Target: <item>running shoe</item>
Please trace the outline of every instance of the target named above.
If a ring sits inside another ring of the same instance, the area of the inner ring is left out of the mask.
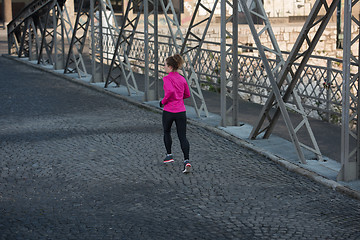
[[[189,161],[187,160],[185,160],[184,163],[184,168],[183,173],[190,173],[191,171],[191,165]]]
[[[169,163],[174,162],[173,155],[171,154],[167,154],[169,155],[166,155],[165,159],[162,161],[165,163]]]

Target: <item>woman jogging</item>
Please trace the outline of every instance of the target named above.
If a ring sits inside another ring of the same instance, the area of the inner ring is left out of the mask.
[[[168,75],[163,78],[164,96],[164,97],[160,102],[160,106],[163,107],[163,112],[162,119],[164,134],[164,142],[167,153],[163,163],[170,163],[174,161],[171,149],[172,146],[171,129],[173,122],[175,121],[177,132],[184,158],[184,168],[183,173],[190,173],[191,165],[189,161],[189,154],[190,146],[186,136],[186,123],[187,125],[186,111],[184,103],[184,99],[191,97],[189,87],[184,77],[180,75],[177,71],[183,64],[184,62],[183,58],[178,54],[175,55],[168,57],[165,62],[165,70]]]

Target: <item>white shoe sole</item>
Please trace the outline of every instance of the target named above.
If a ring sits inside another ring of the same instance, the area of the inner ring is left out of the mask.
[[[190,173],[191,171],[191,165],[190,164],[186,164],[185,169],[184,168],[183,173]]]

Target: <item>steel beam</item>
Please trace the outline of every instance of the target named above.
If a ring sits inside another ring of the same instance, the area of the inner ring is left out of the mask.
[[[35,20],[33,16],[33,20],[31,23],[31,33],[29,37],[29,59],[32,60],[37,60],[38,58],[39,49],[40,45],[40,38],[39,33],[36,22],[36,18]]]
[[[145,62],[145,67],[144,71],[145,79],[145,84],[144,101],[158,100],[160,98],[159,87],[159,67],[158,44],[158,7],[159,5],[158,0],[144,0],[144,36],[145,44],[144,48]],[[151,12],[148,8],[151,3],[154,9]],[[149,18],[153,15],[153,23]],[[150,63],[152,66],[153,70],[151,70]],[[153,44],[149,43],[153,40]]]
[[[90,35],[91,57],[92,75],[91,82],[104,82],[104,67],[103,46],[103,41],[102,20],[102,16],[103,12],[102,8],[102,4],[95,4],[95,0],[90,0],[90,7],[89,11],[90,21]],[[98,15],[94,14],[98,11]],[[96,24],[97,21],[97,26]]]
[[[67,56],[64,73],[77,73],[80,78],[87,75],[87,72],[82,56],[88,30],[90,21],[89,17],[89,7],[85,7],[84,4],[85,0],[79,1],[78,12],[74,26],[72,29],[72,24],[66,7],[64,7],[64,11],[61,14],[61,19],[65,28],[66,36],[68,40],[69,46],[69,50]],[[84,23],[80,22],[80,17]],[[86,1],[88,4],[89,0]]]
[[[20,44],[20,48],[18,54],[18,56],[19,58],[24,57],[28,57],[28,48],[29,28],[30,20],[28,17],[24,23],[23,27],[21,29],[22,35]]]
[[[65,63],[65,42],[64,25],[61,19],[61,11],[63,6],[60,6],[58,2],[52,10],[53,32],[53,39],[54,69],[57,70],[64,69]]]
[[[45,17],[45,23],[43,27],[41,20],[39,23],[40,29],[42,33],[42,38],[40,47],[38,60],[38,64],[49,64],[53,65],[53,58],[52,54],[53,44],[53,37],[54,39],[53,33],[53,29],[50,25],[51,20],[50,19],[51,9],[53,9],[56,4],[56,1],[47,9]],[[46,54],[43,54],[44,49],[46,52]]]
[[[360,20],[358,15],[352,14],[352,9],[358,1],[345,0],[344,5],[344,32],[343,65],[343,87],[342,94],[343,98],[342,107],[341,143],[341,169],[337,177],[337,180],[344,181],[351,181],[359,178],[360,140],[359,113],[360,104],[359,97],[360,90],[359,89],[359,71],[360,65],[359,58],[360,48],[359,33],[352,39],[352,23],[356,24],[358,30],[360,26]],[[351,50],[352,46],[358,47],[358,51],[355,56]],[[353,149],[350,144],[351,140],[356,141],[356,145]],[[354,73],[350,73],[352,69]]]
[[[238,53],[238,17],[239,13],[238,8],[239,4],[238,0],[231,1],[227,0],[221,0],[221,71],[221,126],[231,125],[236,126],[238,125],[239,98],[238,89],[239,82]],[[227,10],[233,11],[231,15],[227,14]],[[227,26],[231,25],[232,31],[229,31]],[[229,96],[231,102],[227,100]],[[232,60],[231,62],[230,56],[232,56]]]

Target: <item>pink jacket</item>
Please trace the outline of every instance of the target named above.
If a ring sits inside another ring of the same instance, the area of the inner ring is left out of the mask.
[[[182,76],[177,72],[170,72],[168,75],[163,78],[164,85],[163,86],[165,94],[165,95],[162,101],[162,104],[164,104],[164,111],[175,113],[182,112],[186,111],[183,99],[189,98],[190,96],[190,92],[189,87],[184,77]]]

